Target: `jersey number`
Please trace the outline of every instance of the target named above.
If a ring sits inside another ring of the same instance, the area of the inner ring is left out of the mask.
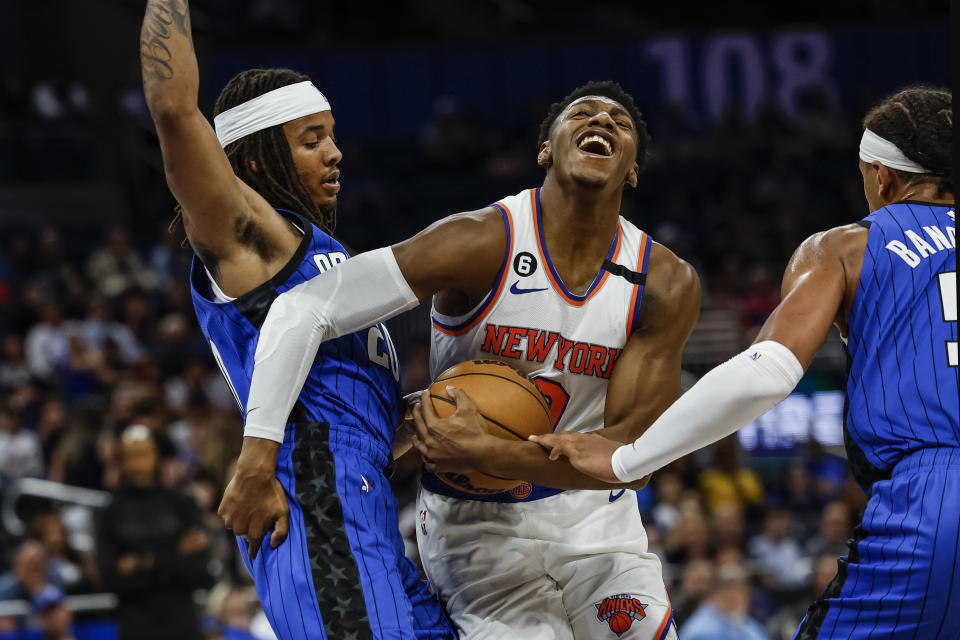
[[[537,377],[532,380],[544,396],[546,400],[550,410],[551,419],[553,428],[556,429],[569,400],[569,395],[561,384],[555,381],[542,377]]]
[[[389,334],[385,329],[381,330],[380,326],[376,325],[368,330],[367,340],[368,354],[370,361],[383,367],[392,373],[395,381],[399,381],[399,367],[395,350],[392,344]]]
[[[370,361],[385,368],[392,373],[395,381],[399,381],[399,367],[394,348],[390,339],[389,333],[383,331],[377,326],[373,326],[368,331],[367,339],[368,353]],[[240,411],[245,412],[235,387],[231,380],[219,350],[211,339],[209,343],[213,356],[228,386]]]
[[[942,305],[943,318],[944,322],[958,322],[958,308],[956,271],[938,273],[938,280]],[[955,367],[960,366],[960,352],[958,352],[958,340],[946,341],[947,357],[948,366]]]

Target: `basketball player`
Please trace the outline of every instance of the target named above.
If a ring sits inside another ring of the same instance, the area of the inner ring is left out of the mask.
[[[390,456],[400,400],[397,361],[385,328],[378,325],[328,343],[309,359],[307,385],[289,414],[275,430],[245,429],[242,451],[219,512],[234,532],[270,623],[280,638],[454,638],[443,609],[404,552],[397,526],[397,507],[383,470]],[[216,104],[215,132],[197,107],[198,73],[191,38],[188,4],[185,0],[149,0],[142,28],[140,49],[145,95],[159,136],[168,184],[180,205],[187,236],[196,254],[191,273],[192,295],[200,325],[241,409],[246,400],[258,331],[272,300],[281,292],[311,278],[348,256],[332,235],[337,201],[340,153],[333,139],[334,120],[328,103],[307,77],[288,70],[256,69],[238,74],[224,89]]]
[[[754,346],[707,374],[632,445],[620,447],[591,436],[556,434],[536,438],[556,458],[563,454],[580,470],[607,481],[628,482],[727,435],[764,413],[790,393],[835,324],[838,328],[850,358],[844,436],[853,475],[871,497],[836,577],[810,608],[794,638],[802,640],[833,638],[960,638],[960,404],[958,382],[956,251],[952,142],[952,94],[945,90],[914,86],[883,100],[866,115],[859,154],[865,194],[871,213],[860,222],[816,234],[801,244],[788,265],[782,286],[783,300],[762,328]]]
[[[402,309],[433,296],[432,371],[434,375],[459,361],[497,357],[529,374],[550,400],[555,428],[598,431],[619,442],[629,442],[679,395],[681,350],[698,316],[700,293],[696,271],[619,215],[623,189],[637,184],[649,141],[645,124],[631,97],[615,83],[589,83],[553,106],[541,128],[538,162],[547,170],[544,183],[482,209],[447,217],[408,241],[356,257],[275,299],[261,332],[248,406],[247,429],[271,428],[282,423],[303,381],[303,366],[297,376],[289,363],[309,360],[320,342],[389,316],[373,307]],[[676,636],[658,559],[648,551],[633,491],[561,491],[612,487],[578,472],[565,461],[553,461],[534,443],[499,441],[512,445],[489,455],[489,472],[528,481],[512,492],[480,496],[454,489],[427,472],[418,502],[420,552],[427,574],[465,638],[571,639],[616,637],[656,640]],[[470,402],[454,392],[463,407]]]

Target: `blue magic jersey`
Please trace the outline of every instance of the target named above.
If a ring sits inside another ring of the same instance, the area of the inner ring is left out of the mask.
[[[871,213],[862,223],[869,230],[859,283],[849,321],[848,351],[850,364],[847,392],[849,404],[845,419],[848,454],[857,479],[865,487],[884,475],[904,456],[921,448],[960,447],[958,384],[958,345],[955,230],[955,213],[951,207],[927,203],[907,201],[895,203]]]
[[[270,624],[280,640],[362,638],[377,640],[451,640],[456,637],[443,607],[404,552],[404,543],[397,526],[398,506],[384,471],[391,456],[401,399],[398,362],[385,326],[378,325],[321,344],[284,432],[284,440],[278,450],[275,476],[284,490],[289,508],[289,536],[277,548],[262,543],[254,559],[248,558],[248,542],[241,536],[236,540]],[[280,212],[305,232],[296,251],[281,271],[264,284],[232,301],[217,296],[202,264],[195,258],[191,272],[192,296],[200,325],[242,411],[248,398],[259,332],[272,302],[283,293],[349,258],[345,249],[336,240],[293,213]]]
[[[398,362],[386,328],[381,324],[322,344],[299,397],[298,409],[306,413],[299,420],[334,425],[341,431],[354,431],[362,447],[389,456],[399,415],[400,390]],[[247,400],[260,328],[272,302],[278,295],[347,259],[349,254],[340,243],[296,214],[280,212],[305,232],[296,252],[284,268],[269,281],[231,302],[215,302],[206,270],[195,256],[191,271],[191,291],[199,324],[242,412]]]

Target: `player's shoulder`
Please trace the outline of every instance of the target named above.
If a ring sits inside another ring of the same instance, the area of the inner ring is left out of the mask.
[[[649,263],[641,308],[641,322],[645,325],[654,316],[666,319],[689,315],[695,318],[699,312],[701,297],[700,278],[695,268],[661,243],[652,242]]]
[[[812,234],[799,245],[791,260],[792,264],[802,263],[819,264],[839,261],[844,263],[851,257],[862,256],[865,249],[869,231],[869,227],[857,222],[836,227]]]
[[[651,251],[648,270],[648,286],[669,290],[673,295],[686,296],[694,294],[699,298],[700,290],[700,278],[695,268],[689,263],[678,256],[664,245],[654,241],[651,246]]]

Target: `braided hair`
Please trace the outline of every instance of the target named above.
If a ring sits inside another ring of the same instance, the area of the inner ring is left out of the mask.
[[[257,192],[272,206],[297,212],[331,235],[336,227],[336,204],[320,207],[312,200],[299,178],[289,145],[280,124],[248,135],[227,145],[224,150],[236,175]],[[310,80],[308,76],[289,69],[249,69],[238,74],[229,81],[216,100],[214,111],[215,115],[280,87]],[[171,230],[180,219],[181,210],[178,205],[177,216],[171,224]]]
[[[863,121],[863,126],[896,145],[906,157],[927,169],[928,173],[918,174],[896,170],[897,175],[907,184],[936,183],[938,199],[954,192],[952,133],[952,94],[949,90],[918,85],[906,88],[880,102],[867,113]]]
[[[650,139],[645,122],[631,95],[624,90],[619,83],[612,81],[592,81],[575,89],[560,102],[553,103],[545,118],[541,123],[539,131],[538,146],[548,140],[552,126],[557,118],[571,103],[585,96],[600,96],[615,101],[625,108],[630,115],[636,128],[637,140],[637,161],[640,171],[644,169],[647,161],[646,154]]]

